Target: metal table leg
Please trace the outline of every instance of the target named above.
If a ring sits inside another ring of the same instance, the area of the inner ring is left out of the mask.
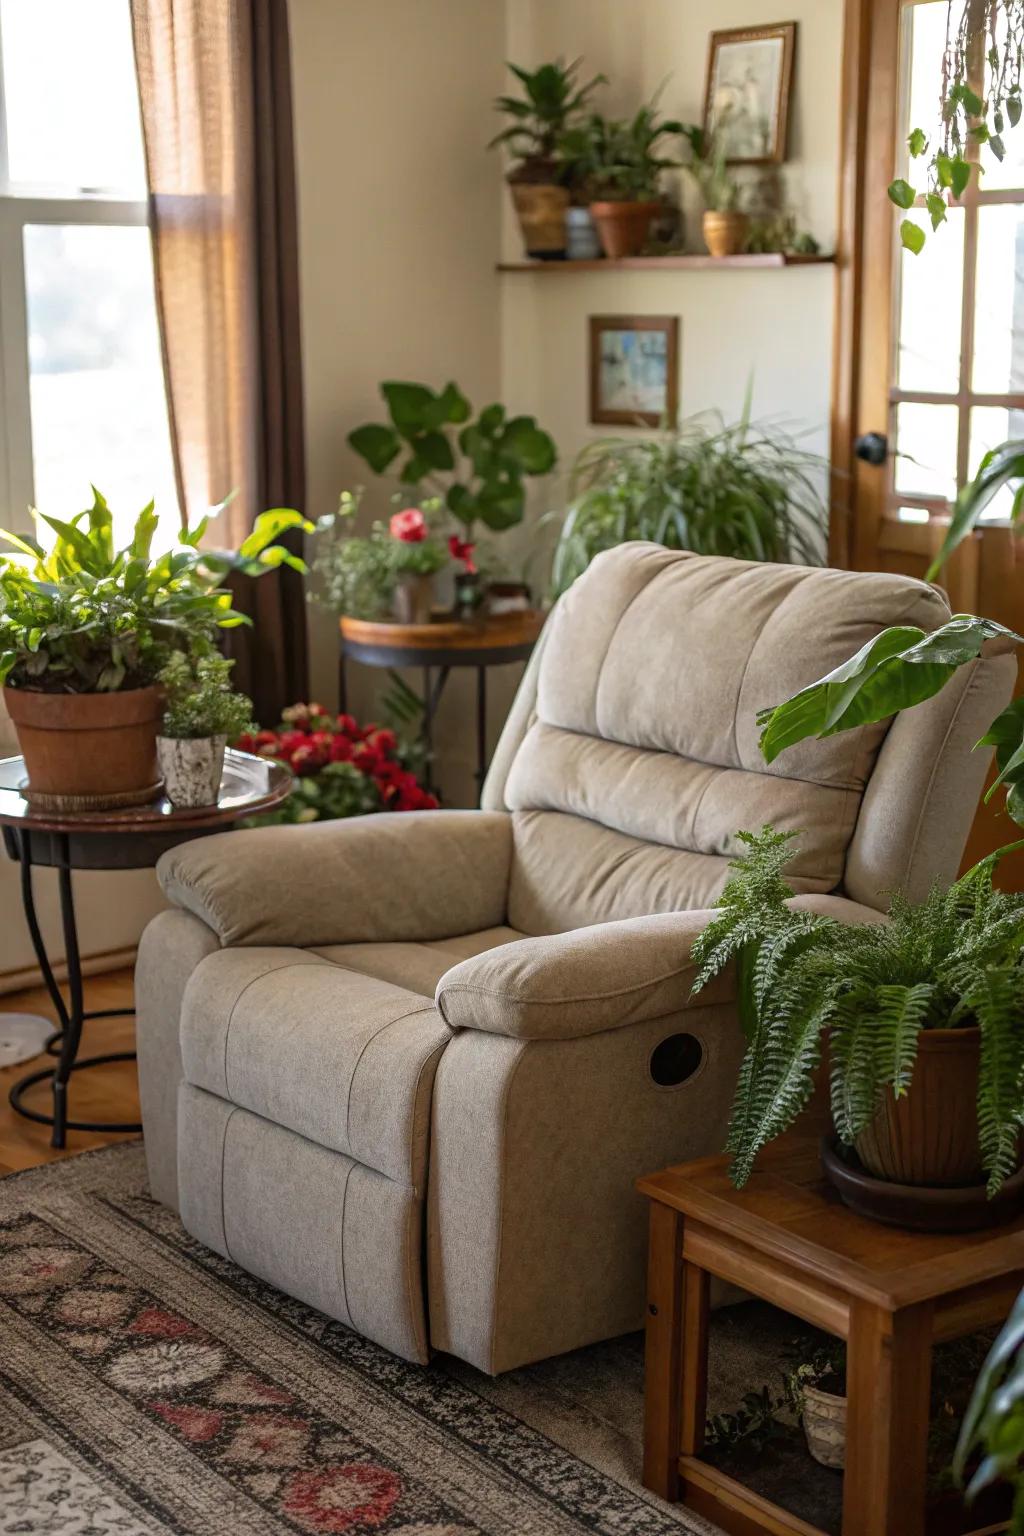
[[[64,1149],[68,1130],[99,1132],[141,1132],[139,1123],[74,1121],[68,1118],[68,1089],[73,1072],[108,1063],[135,1059],[135,1051],[112,1052],[78,1061],[83,1023],[92,1019],[133,1015],[134,1009],[85,1011],[83,1004],[83,982],[76,924],[67,836],[57,837],[58,857],[57,869],[68,978],[68,997],[66,1002],[48,959],[38,922],[33,895],[31,834],[23,830],[15,834],[21,870],[21,890],[28,930],[43,978],[61,1026],[47,1044],[49,1054],[60,1054],[56,1065],[25,1076],[10,1089],[9,1102],[14,1110],[29,1120],[52,1126],[51,1146]],[[54,1112],[51,1116],[23,1105],[23,1095],[35,1085],[48,1080],[52,1082]]]
[[[488,767],[487,750],[487,669],[482,665],[477,667],[477,698],[476,702],[477,722],[477,769],[476,776],[478,795],[482,790]]]

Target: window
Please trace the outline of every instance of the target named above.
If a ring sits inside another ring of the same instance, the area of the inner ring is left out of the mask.
[[[1002,165],[990,154],[981,155],[983,171],[920,258],[901,252],[897,286],[895,387],[889,392],[897,452],[889,499],[890,511],[903,523],[944,516],[957,489],[976,473],[984,453],[999,443],[1024,432],[1024,165],[1019,134],[1008,136],[1013,145]],[[947,19],[947,0],[903,0],[901,143],[913,125],[930,131],[936,115]],[[1008,489],[993,501],[984,517],[989,523],[1007,520],[1013,497]],[[984,57],[975,60],[975,85],[984,90]],[[910,215],[927,227],[927,216],[921,207]]]
[[[90,481],[106,494],[123,534],[145,502],[154,498],[170,543],[178,514],[156,315],[141,133],[128,0],[0,0],[0,525],[25,530],[30,505],[64,518],[91,503]]]

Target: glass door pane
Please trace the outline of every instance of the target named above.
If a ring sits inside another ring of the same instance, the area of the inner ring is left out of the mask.
[[[977,214],[977,266],[972,387],[975,392],[993,394],[1024,392],[1024,204],[1002,204],[980,207]]]
[[[956,394],[960,384],[963,272],[964,268],[964,211],[951,209],[942,237],[933,240],[927,249],[927,258],[916,257],[906,250],[901,250],[899,277],[900,296],[897,337],[897,383],[900,390]]]

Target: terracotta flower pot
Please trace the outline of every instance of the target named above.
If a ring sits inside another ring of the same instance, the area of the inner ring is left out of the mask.
[[[741,212],[717,212],[709,210],[703,214],[703,235],[711,255],[717,259],[741,253],[747,236],[749,224],[748,216]]]
[[[875,1177],[899,1184],[955,1187],[984,1183],[977,1124],[977,1098],[980,1057],[980,1029],[976,1028],[926,1030],[921,1033],[910,1089],[898,1100],[889,1089],[874,1122],[856,1139],[855,1150],[865,1169]]]
[[[182,808],[199,808],[216,805],[224,766],[226,735],[200,738],[157,737],[158,761],[163,777],[166,796],[174,806]]]
[[[133,690],[78,694],[41,692],[5,686],[4,703],[16,730],[28,777],[25,798],[40,809],[77,811],[109,809],[145,803],[156,797],[160,788],[155,739],[162,710],[162,693],[156,686]]]
[[[548,259],[560,259],[565,257],[567,243],[566,217],[570,204],[570,192],[563,186],[511,180],[510,184],[514,205],[518,216],[526,254],[529,258]]]
[[[662,205],[656,201],[635,202],[613,201],[598,201],[591,204],[590,208],[606,257],[616,259],[637,255],[648,240],[653,220],[662,210]]]

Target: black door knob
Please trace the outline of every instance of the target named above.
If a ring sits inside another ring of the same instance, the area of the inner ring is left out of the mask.
[[[880,466],[885,463],[888,455],[888,445],[887,438],[883,433],[875,432],[869,432],[857,438],[854,445],[854,451],[856,456],[863,461],[874,466]]]

